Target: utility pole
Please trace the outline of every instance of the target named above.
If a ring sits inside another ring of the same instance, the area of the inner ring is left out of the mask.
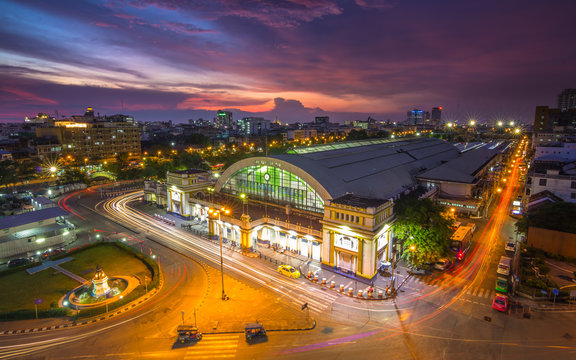
[[[393,294],[395,290],[394,288],[395,284],[394,285],[395,275],[394,270],[395,272],[396,253],[396,249],[393,249],[393,254],[391,272],[391,278],[390,293]]]

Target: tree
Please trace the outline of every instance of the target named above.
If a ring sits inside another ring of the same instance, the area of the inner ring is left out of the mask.
[[[14,162],[10,160],[6,160],[4,161],[0,161],[0,185],[6,186],[13,183],[17,181],[16,171],[16,167]]]
[[[66,169],[63,174],[61,178],[62,183],[66,184],[73,183],[82,183],[89,184],[89,179],[86,172],[80,170],[76,168],[71,168],[73,169]]]
[[[182,170],[191,168],[204,169],[208,169],[208,167],[202,158],[200,154],[196,153],[182,152],[173,157],[173,165],[174,169]]]
[[[564,202],[560,202],[543,205],[533,212],[522,218],[516,225],[518,230],[526,233],[529,227],[537,227],[546,229],[572,233],[576,233],[576,222],[574,222],[574,218],[576,218],[576,204]]]
[[[353,129],[348,133],[347,140],[356,140],[367,139],[368,137],[366,130],[363,129],[359,130]]]
[[[397,220],[394,226],[394,232],[397,238],[403,241],[403,251],[401,255],[411,266],[420,268],[426,263],[434,262],[439,258],[445,255],[449,247],[449,240],[452,230],[453,220],[443,216],[443,207],[428,199],[424,199],[420,200],[411,196],[400,198],[395,207],[395,211]]]

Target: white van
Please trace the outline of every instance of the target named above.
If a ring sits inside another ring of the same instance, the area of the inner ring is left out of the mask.
[[[498,265],[497,272],[499,274],[501,274],[507,276],[510,274],[511,268],[512,259],[508,257],[502,256]]]

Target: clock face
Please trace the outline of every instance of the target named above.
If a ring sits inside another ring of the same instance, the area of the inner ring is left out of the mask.
[[[264,174],[264,179],[267,181],[271,180],[270,179],[270,175],[267,173]]]

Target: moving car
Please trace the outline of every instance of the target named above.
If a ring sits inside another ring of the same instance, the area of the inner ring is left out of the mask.
[[[504,312],[507,310],[508,306],[508,298],[506,295],[500,294],[496,294],[493,301],[492,308],[502,312]]]
[[[441,271],[445,270],[451,266],[451,262],[449,259],[443,258],[444,259],[440,259],[434,264],[434,268]]]
[[[278,268],[278,272],[284,275],[294,278],[299,278],[300,276],[300,272],[292,266],[290,265],[280,265]]]
[[[516,243],[514,242],[507,242],[505,248],[506,251],[515,252],[516,250]]]
[[[498,277],[496,280],[495,289],[497,292],[506,293],[507,293],[508,287],[508,283],[507,279],[502,277]]]

